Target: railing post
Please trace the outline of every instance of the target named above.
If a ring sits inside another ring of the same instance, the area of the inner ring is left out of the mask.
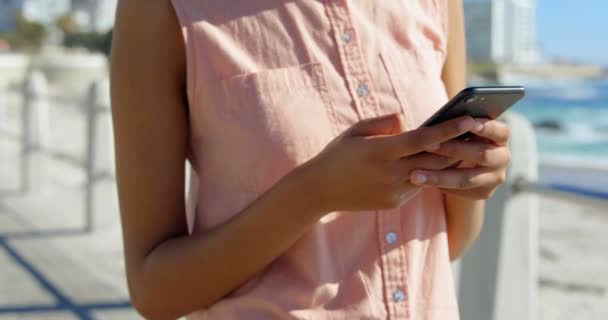
[[[28,76],[24,84],[23,90],[22,127],[22,148],[20,165],[21,185],[21,190],[25,192],[43,189],[45,181],[48,163],[45,153],[48,149],[50,136],[49,123],[48,85],[45,77],[42,72],[34,69]]]
[[[529,122],[519,115],[510,113],[504,116],[504,120],[509,124],[512,133],[511,148],[513,157],[506,182],[487,203],[483,231],[477,241],[455,268],[462,319],[473,320],[504,320],[508,319],[531,320],[538,319],[538,247],[538,204],[536,196],[523,194],[513,196],[513,181],[520,176],[535,182],[538,177],[538,162],[534,131]]]
[[[107,78],[92,83],[89,90],[87,104],[87,127],[86,125],[87,146],[85,167],[86,173],[85,201],[86,227],[87,231],[92,231],[95,223],[98,218],[105,213],[112,214],[109,210],[114,188],[108,186],[106,182],[111,179],[114,174],[114,158],[113,135],[109,93],[109,86]]]
[[[4,81],[0,77],[0,129],[4,128],[7,124],[6,119],[8,115],[7,108],[8,101],[7,96],[7,92]]]

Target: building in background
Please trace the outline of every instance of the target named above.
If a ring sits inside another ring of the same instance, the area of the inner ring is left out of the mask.
[[[16,16],[21,12],[22,4],[23,0],[0,0],[0,32],[5,31],[10,31],[14,30],[16,22]]]
[[[64,15],[70,11],[71,0],[0,0],[0,31],[11,31],[15,29],[17,16],[21,15],[27,20],[44,24],[49,24],[54,22],[60,17]]]
[[[72,0],[72,14],[77,24],[82,31],[93,31],[101,33],[106,32],[113,28],[116,8],[117,0]]]
[[[490,62],[504,64],[522,65],[540,63],[541,56],[537,40],[536,19],[536,0],[465,0],[464,6],[467,38],[467,49],[469,57],[476,62]]]
[[[57,19],[66,14],[70,11],[70,0],[22,0],[21,13],[26,20],[41,23],[46,25],[55,23]]]
[[[30,21],[37,22],[47,25],[53,24],[58,18],[67,14],[72,14],[78,27],[79,31],[88,32],[93,31],[102,33],[108,31],[113,27],[117,0],[0,0],[0,31],[10,31],[14,30],[17,16],[21,15],[26,19]]]

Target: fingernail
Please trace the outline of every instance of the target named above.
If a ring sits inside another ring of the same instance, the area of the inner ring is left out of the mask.
[[[463,130],[467,131],[472,129],[475,124],[474,120],[470,119],[472,118],[467,118],[463,120],[459,123],[459,126],[462,131]]]
[[[483,130],[485,121],[480,120],[476,120],[475,123],[475,125],[472,131],[477,133],[482,131]]]
[[[423,184],[427,182],[428,180],[427,176],[425,174],[418,172],[416,173],[415,173],[413,177],[413,181],[412,182],[416,184]]]
[[[435,144],[437,145],[433,145],[427,148],[427,151],[435,151],[439,149],[440,148],[440,144]]]

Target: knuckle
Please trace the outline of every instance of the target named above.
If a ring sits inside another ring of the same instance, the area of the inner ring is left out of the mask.
[[[473,185],[473,181],[471,175],[467,174],[465,174],[460,178],[458,183],[460,188],[464,189],[468,189],[469,188]]]
[[[492,154],[490,150],[489,149],[481,148],[480,152],[479,153],[479,158],[480,162],[484,164],[491,163],[492,161]]]
[[[407,134],[405,143],[409,146],[410,149],[419,150],[424,148],[425,144],[424,135],[420,133],[422,131],[416,131],[409,134],[408,135]]]
[[[452,158],[447,157],[443,156],[438,159],[439,165],[441,167],[447,167],[451,165],[452,163]]]
[[[410,143],[411,148],[415,150],[420,150],[424,149],[425,146],[423,142],[419,139],[413,139]]]
[[[371,139],[367,139],[362,137],[363,138],[358,139],[358,145],[352,147],[357,147],[358,151],[365,161],[374,164],[378,164],[382,163],[386,161],[390,154],[390,149],[388,145],[380,142],[381,141],[375,141]]]
[[[456,147],[453,143],[446,142],[446,143],[440,145],[440,147],[439,151],[443,152],[442,153],[451,155],[455,153],[457,148]]]
[[[450,137],[451,136],[456,135],[460,131],[458,126],[457,123],[453,122],[448,125],[441,126],[440,129],[440,134],[442,138]]]
[[[379,143],[375,143],[371,141],[366,141],[364,140],[360,147],[360,151],[365,160],[369,162],[374,164],[378,164],[385,161],[389,154],[390,149],[386,147]]]
[[[486,124],[483,129],[481,133],[482,135],[491,139],[492,140],[494,140],[501,139],[501,135],[497,133],[497,131],[495,127],[494,126],[490,126]]]
[[[435,185],[440,185],[438,184],[442,181],[441,180],[437,175],[431,174],[433,175],[428,176],[427,180],[426,185],[434,186]]]

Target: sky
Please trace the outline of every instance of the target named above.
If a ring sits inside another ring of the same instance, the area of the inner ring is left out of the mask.
[[[583,62],[599,63],[608,66],[608,0],[538,0],[537,16],[538,36],[542,50],[547,57],[558,57]]]

